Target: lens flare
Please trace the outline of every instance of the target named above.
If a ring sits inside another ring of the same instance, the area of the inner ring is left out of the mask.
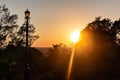
[[[67,79],[65,80],[70,80],[71,73],[73,61],[75,49],[75,47],[73,47],[72,52],[71,54],[69,63],[68,68],[67,75]]]
[[[72,33],[70,37],[72,42],[76,43],[77,42],[79,41],[80,31],[76,31]]]

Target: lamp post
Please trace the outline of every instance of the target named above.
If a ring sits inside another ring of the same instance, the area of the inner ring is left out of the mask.
[[[29,80],[29,70],[30,68],[29,63],[29,59],[28,46],[28,29],[30,16],[30,11],[28,11],[28,8],[25,12],[25,16],[26,24],[26,48],[25,61],[25,65],[24,76],[24,80]]]

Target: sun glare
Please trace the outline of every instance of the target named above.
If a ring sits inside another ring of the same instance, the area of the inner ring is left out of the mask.
[[[71,41],[75,43],[79,41],[80,33],[80,31],[76,31],[72,33],[70,37]]]

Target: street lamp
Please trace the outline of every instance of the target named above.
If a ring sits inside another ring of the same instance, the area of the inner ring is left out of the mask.
[[[24,80],[29,80],[29,70],[30,68],[29,63],[29,59],[28,46],[28,29],[30,16],[30,11],[28,11],[28,8],[25,12],[25,16],[26,24],[26,48],[25,61],[25,65],[24,76]]]

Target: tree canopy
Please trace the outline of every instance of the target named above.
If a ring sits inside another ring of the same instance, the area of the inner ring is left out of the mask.
[[[26,29],[25,22],[22,26],[18,26],[17,22],[18,16],[17,14],[10,14],[10,10],[5,6],[7,5],[4,5],[0,6],[0,48],[4,48],[9,45],[20,46],[24,46],[26,42],[25,41]],[[35,31],[35,27],[31,24],[29,26],[29,46],[31,46],[35,40],[39,38],[39,37],[38,35],[34,35]]]
[[[3,47],[7,46],[10,41],[11,41],[10,36],[12,35],[16,35],[13,33],[17,30],[18,26],[16,23],[17,23],[17,18],[19,17],[15,14],[11,15],[10,12],[6,6],[4,5],[5,6],[0,6],[0,48]]]
[[[107,36],[104,36],[105,34],[109,36],[109,38],[110,36],[112,40],[113,39],[119,46],[120,44],[120,36],[119,38],[120,34],[120,19],[118,20],[116,20],[113,22],[108,18],[101,19],[101,17],[97,17],[96,19],[95,17],[95,20],[87,25],[86,28],[80,33],[83,33],[83,36],[85,32],[96,32],[92,35],[97,35],[98,34],[104,37],[104,38],[99,39],[101,40],[103,39]]]
[[[74,60],[73,77],[77,80],[81,79],[84,80],[99,80],[97,79],[106,80],[110,80],[120,79],[119,75],[120,69],[119,70],[120,64],[120,58],[119,60],[120,54],[119,52],[120,48],[120,29],[120,19],[113,22],[110,19],[106,18],[102,19],[99,17],[97,17],[94,21],[90,23],[85,27],[81,33],[81,39],[78,43],[76,47],[76,52]]]

